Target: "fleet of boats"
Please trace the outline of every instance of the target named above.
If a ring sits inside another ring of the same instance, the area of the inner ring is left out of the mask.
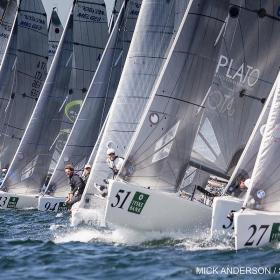
[[[70,190],[68,179],[64,173],[64,167],[70,163],[78,173],[88,164],[92,168],[80,201],[71,207],[72,223],[100,224],[111,227],[123,227],[141,231],[184,231],[191,234],[211,228],[211,238],[234,238],[236,249],[257,247],[280,241],[280,148],[280,76],[279,72],[280,50],[280,1],[211,0],[115,0],[112,14],[107,16],[104,0],[74,0],[64,29],[54,7],[48,28],[46,14],[41,0],[19,0],[19,6],[15,0],[0,1],[0,165],[1,169],[0,210],[33,208],[43,211],[70,211],[65,199]],[[111,152],[124,159],[121,168],[112,172],[106,158]]]

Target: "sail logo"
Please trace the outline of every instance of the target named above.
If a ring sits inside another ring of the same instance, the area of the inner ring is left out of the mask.
[[[9,202],[8,200],[7,208],[16,208],[17,203],[19,199],[18,197],[10,197]]]
[[[227,79],[233,80],[243,85],[248,85],[249,87],[253,87],[257,82],[260,76],[260,70],[249,65],[245,65],[245,63],[243,63],[239,66],[237,70],[233,70],[234,59],[230,59],[227,57],[223,55],[221,55],[218,62],[215,73],[219,73],[220,68],[224,68],[223,67],[227,68],[226,75],[225,75]]]
[[[142,211],[150,195],[139,192],[136,192],[128,208],[128,212],[134,213],[137,214],[141,214]]]
[[[278,241],[280,241],[280,223],[273,223],[271,232],[269,242]]]

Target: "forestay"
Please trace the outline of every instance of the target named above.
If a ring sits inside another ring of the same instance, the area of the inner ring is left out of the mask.
[[[52,189],[54,185],[56,190],[55,195],[65,195],[69,189],[68,184],[68,180],[64,173],[64,165],[71,162],[76,170],[81,170],[87,162],[92,151],[105,120],[116,91],[133,34],[137,18],[140,10],[141,0],[129,1],[121,10],[120,13],[105,49],[98,68],[94,77],[79,114],[60,157],[49,184]]]
[[[83,99],[86,93],[99,61],[107,39],[107,22],[105,6],[103,1],[95,1],[76,1],[74,6],[71,11],[62,37],[45,84],[36,107],[33,113],[26,131],[18,149],[15,157],[3,184],[6,189],[19,193],[31,194],[38,193],[43,185],[48,174],[50,167],[51,161],[59,157]]]
[[[267,123],[265,127],[263,137],[257,157],[252,176],[248,193],[246,197],[244,205],[249,208],[259,210],[279,212],[280,207],[280,160],[279,162],[280,154],[280,109],[280,76],[279,74],[275,82],[275,93],[273,97],[271,108],[268,117]]]
[[[1,97],[0,122],[0,155],[1,167],[7,168],[11,163],[21,139],[44,83],[47,73],[47,19],[45,11],[41,1],[31,0],[21,0],[19,8],[19,12],[12,33],[10,43],[1,68],[1,89],[0,93]]]
[[[48,45],[48,69],[49,71],[52,62],[59,43],[59,41],[63,32],[63,27],[57,13],[56,9],[54,8],[51,15],[48,31],[49,44]]]
[[[278,72],[280,55],[279,51],[280,45],[279,31],[280,25],[278,10],[280,1],[232,1],[228,19],[217,41],[222,40],[222,47],[216,70],[214,82],[206,104],[206,109],[203,121],[196,139],[192,158],[202,169],[221,173],[226,177],[232,173],[250,136],[267,97]]]
[[[0,0],[0,64],[1,64],[8,44],[13,25],[17,15],[17,1],[15,0]]]
[[[211,85],[218,59],[220,44],[215,42],[227,16],[229,1],[206,1],[198,0],[190,2],[171,50],[155,87],[151,98],[138,129],[133,138],[129,151],[126,155],[126,162],[120,174],[123,179],[131,183],[169,191],[174,191],[178,190],[184,177],[189,161],[194,140],[203,111],[204,100]]]

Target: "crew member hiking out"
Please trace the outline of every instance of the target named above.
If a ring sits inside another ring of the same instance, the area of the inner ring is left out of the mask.
[[[69,179],[70,191],[67,197],[65,202],[66,202],[68,206],[72,207],[73,204],[81,200],[82,195],[85,187],[85,184],[81,177],[77,174],[74,173],[74,167],[71,165],[66,165],[64,170],[66,175]]]

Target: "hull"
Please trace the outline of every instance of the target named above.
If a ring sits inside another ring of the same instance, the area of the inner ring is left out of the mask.
[[[269,244],[273,242],[280,242],[280,214],[277,212],[271,212],[248,210],[238,212],[234,216],[234,222],[235,246],[236,250],[244,248],[254,248],[263,246]]]
[[[37,209],[38,205],[38,200],[39,196],[31,195],[22,195],[11,193],[4,192],[0,191],[0,209],[28,209],[32,208]]]
[[[68,211],[68,208],[65,202],[65,197],[60,197],[44,196],[40,196],[38,202],[38,210],[41,211],[61,212]]]
[[[106,223],[128,228],[144,231],[166,231],[187,230],[188,232],[192,232],[206,228],[210,228],[211,222],[211,216],[212,208],[196,201],[192,201],[179,197],[178,194],[160,192],[142,187],[117,181],[111,181],[110,184],[105,216]]]
[[[227,235],[232,235],[233,233],[234,228],[233,223],[233,215],[231,218],[229,215],[240,210],[243,204],[243,199],[236,198],[229,196],[221,196],[223,197],[218,197],[214,199],[213,206],[212,218],[211,229],[211,238],[215,237],[215,238]]]

